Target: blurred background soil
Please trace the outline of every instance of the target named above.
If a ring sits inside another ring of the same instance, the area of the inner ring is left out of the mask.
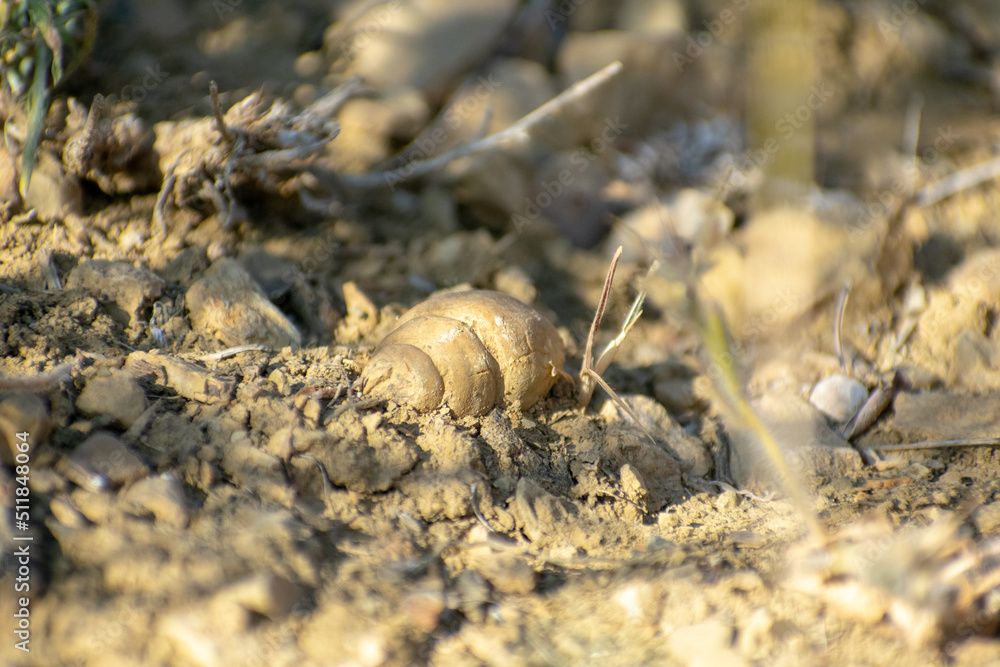
[[[29,189],[18,190],[24,109],[5,97],[0,155],[0,411],[3,662],[20,665],[975,665],[1000,663],[997,537],[1000,532],[1000,462],[992,446],[886,450],[892,444],[994,438],[1000,405],[1000,228],[995,163],[1000,145],[1000,9],[987,0],[781,3],[746,0],[472,0],[128,2],[99,2],[96,39],[85,61],[54,92]],[[611,255],[624,248],[598,344],[612,340],[638,291],[648,294],[643,313],[604,378],[638,414],[641,429],[600,391],[583,411],[568,380],[532,409],[461,419],[358,396],[351,385],[398,315],[437,290],[468,287],[504,291],[530,304],[557,325],[575,376]],[[726,418],[712,387],[719,374],[691,317],[687,296],[695,289],[724,313],[732,336],[730,352],[755,411],[772,427],[837,548],[816,547],[750,432]],[[16,650],[9,630],[15,609],[14,441],[31,433],[31,653]],[[616,60],[623,69],[590,92],[574,97],[514,139],[422,172],[424,162],[499,131]],[[897,380],[878,422],[847,440],[843,428],[871,392]],[[778,23],[803,11],[805,60],[789,62]],[[851,285],[840,328],[843,354],[836,354],[835,301]]]

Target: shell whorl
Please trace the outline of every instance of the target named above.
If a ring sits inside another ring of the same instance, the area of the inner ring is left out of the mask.
[[[520,409],[528,408],[548,393],[564,360],[563,344],[552,324],[528,306],[505,294],[489,291],[467,291],[435,296],[416,306],[401,317],[399,324],[378,346],[361,378],[361,391],[410,405],[421,411],[430,411],[446,405],[458,416],[485,414],[495,406],[506,405]]]

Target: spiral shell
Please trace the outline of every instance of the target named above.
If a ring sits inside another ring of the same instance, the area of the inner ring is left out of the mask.
[[[456,416],[481,416],[497,406],[527,409],[542,399],[551,388],[564,361],[564,346],[553,325],[531,308],[511,296],[494,291],[465,291],[435,296],[417,305],[402,316],[397,327],[379,344],[359,380],[363,394],[386,398],[427,412],[447,405]]]

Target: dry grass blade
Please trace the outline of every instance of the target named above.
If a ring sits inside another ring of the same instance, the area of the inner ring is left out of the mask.
[[[844,427],[841,432],[842,437],[849,441],[862,433],[875,423],[885,410],[890,406],[901,389],[906,386],[906,382],[900,373],[896,371],[891,382],[887,384],[883,382],[871,393],[867,400],[853,417]]]
[[[624,248],[619,245],[612,259],[604,284],[601,297],[587,339],[580,374],[580,405],[585,407],[589,403],[596,385],[600,385],[616,404],[632,421],[655,446],[656,440],[642,425],[637,415],[603,379],[601,375],[611,363],[617,350],[641,315],[645,294],[640,292],[630,310],[617,337],[608,344],[595,364],[593,358],[593,346],[597,331],[603,319],[615,272]]]
[[[924,102],[920,96],[913,96],[908,105],[904,122],[903,147],[907,150],[905,154],[909,156],[911,170],[907,179],[905,196],[907,200],[912,199],[915,191],[919,165],[919,159],[918,152],[921,120]]]
[[[834,321],[834,341],[835,353],[840,363],[842,371],[846,374],[849,374],[850,368],[843,346],[842,339],[842,327],[843,319],[851,288],[851,282],[848,280],[838,294],[835,310]]]
[[[642,432],[653,445],[656,445],[656,440],[642,424],[638,416],[631,408],[603,379],[598,373],[591,369],[587,369],[585,373],[581,372],[581,379],[584,375],[601,386],[604,391],[613,399],[616,404],[632,421]]]
[[[623,249],[619,246],[611,262],[604,284],[601,297],[593,319],[586,343],[580,374],[580,405],[585,406],[590,402],[595,386],[590,373],[593,367],[593,343],[604,314],[617,265]]]
[[[794,505],[815,539],[822,544],[827,543],[827,537],[805,492],[796,479],[773,435],[750,406],[743,393],[736,371],[722,316],[718,310],[704,306],[693,295],[692,300],[697,323],[701,331],[701,337],[711,360],[718,372],[712,374],[724,414],[732,421],[747,428],[753,433],[776,468],[786,493]]]
[[[614,359],[618,349],[642,314],[642,307],[646,296],[645,292],[640,291],[635,300],[623,324],[620,333],[605,348],[594,364],[593,369],[599,375],[603,374]]]
[[[926,441],[914,443],[890,444],[882,444],[868,445],[868,449],[879,451],[899,451],[925,449],[956,447],[993,446],[1000,446],[1000,437],[994,437],[990,438],[977,438],[948,440]]]
[[[40,143],[45,119],[51,98],[51,92],[47,78],[47,74],[52,62],[52,52],[44,43],[41,37],[36,37],[36,47],[35,52],[37,60],[34,76],[27,98],[27,133],[23,148],[20,181],[19,186],[22,197],[27,197],[31,177],[34,169],[37,151]]]

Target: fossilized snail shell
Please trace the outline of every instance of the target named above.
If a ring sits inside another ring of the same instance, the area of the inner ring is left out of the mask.
[[[545,396],[554,384],[565,357],[564,346],[554,326],[530,307],[506,294],[486,290],[447,293],[435,296],[415,306],[401,317],[398,325],[377,347],[360,378],[360,389],[365,394],[386,398],[427,412],[447,405],[456,416],[482,416],[498,405],[519,409],[529,408]]]

